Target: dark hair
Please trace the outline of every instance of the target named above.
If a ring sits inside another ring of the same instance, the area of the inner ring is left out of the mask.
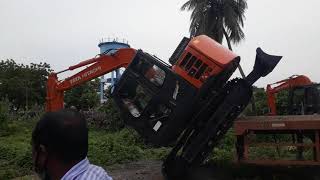
[[[32,143],[35,148],[39,147],[40,144],[45,146],[49,154],[54,155],[63,162],[67,163],[84,159],[87,155],[88,149],[88,130],[86,121],[84,117],[78,113],[74,111],[68,110],[62,110],[57,112],[49,112],[43,115],[33,131],[32,136]]]

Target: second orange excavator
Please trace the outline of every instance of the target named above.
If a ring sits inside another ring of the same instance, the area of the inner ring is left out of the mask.
[[[294,75],[286,79],[267,85],[266,90],[268,100],[268,104],[270,111],[269,115],[277,115],[276,100],[275,95],[279,92],[286,90],[290,91],[289,92],[287,112],[287,114],[294,115],[314,114],[319,112],[320,102],[320,98],[319,93],[320,85],[312,82],[307,76],[303,75]]]

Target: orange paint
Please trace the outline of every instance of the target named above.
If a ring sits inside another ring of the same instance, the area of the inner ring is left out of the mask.
[[[200,88],[207,78],[211,76],[215,76],[222,72],[227,66],[227,65],[237,57],[233,52],[221,45],[212,39],[204,35],[196,37],[191,40],[175,66],[173,66],[173,71],[180,75],[189,82],[198,88]],[[201,66],[203,64],[207,65],[203,73],[200,73]],[[191,58],[195,57],[195,62],[191,63]],[[201,60],[201,65],[197,67],[196,63],[200,64]],[[197,78],[197,73],[202,74]],[[186,63],[186,58],[190,60]],[[187,57],[191,55],[190,58]]]

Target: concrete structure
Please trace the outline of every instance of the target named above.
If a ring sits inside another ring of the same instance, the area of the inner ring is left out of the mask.
[[[127,41],[124,39],[119,40],[118,38],[110,39],[112,38],[108,38],[106,39],[101,39],[101,40],[98,45],[98,46],[100,49],[100,54],[109,54],[113,53],[119,49],[124,48],[129,48],[128,41]],[[110,73],[110,78],[105,79],[105,76],[101,76],[100,79],[100,102],[102,103],[106,101],[106,100],[103,95],[104,95],[104,89],[105,83],[109,83],[112,85],[114,85],[121,76],[120,70],[119,69]]]

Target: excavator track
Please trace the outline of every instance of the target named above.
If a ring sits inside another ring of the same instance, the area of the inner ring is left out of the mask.
[[[184,151],[182,155],[192,165],[198,165],[202,163],[208,156],[213,149],[219,142],[231,127],[234,121],[238,116],[244,109],[250,101],[252,94],[252,90],[251,86],[247,84],[245,80],[241,79],[235,79],[228,82],[224,89],[223,100],[216,109],[214,113],[210,117],[205,125],[204,129],[197,133],[198,135],[188,141],[192,142]],[[205,108],[211,108],[209,106]]]
[[[200,90],[199,103],[194,105],[201,107],[195,107],[196,111],[188,126],[180,136],[176,144],[167,157],[163,164],[163,172],[167,179],[185,179],[184,176],[187,170],[204,162],[204,161],[212,150],[218,143],[230,128],[235,120],[245,108],[248,104],[252,96],[252,86],[259,78],[264,77],[272,71],[279,62],[282,57],[266,54],[261,48],[257,48],[256,60],[253,69],[245,79],[234,79],[221,86],[216,87],[215,79],[208,80],[207,82],[213,81],[210,83],[205,83],[206,89]]]
[[[199,165],[207,158],[209,154],[219,141],[225,134],[229,130],[237,116],[242,112],[249,102],[252,94],[252,87],[244,79],[234,79],[230,81],[217,93],[209,98],[207,102],[195,116],[193,119],[191,124],[185,131],[178,141],[176,146],[171,152],[163,165],[164,174],[167,174],[168,179],[177,178],[181,178],[185,170],[190,167]]]

